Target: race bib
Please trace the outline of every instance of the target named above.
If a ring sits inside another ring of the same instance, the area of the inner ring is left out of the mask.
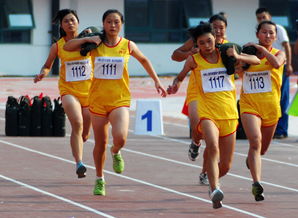
[[[204,70],[201,71],[202,85],[204,93],[212,92],[231,91],[235,89],[235,86],[231,79],[231,75],[228,75],[226,72],[226,68],[214,68],[210,69]]]
[[[66,77],[66,81],[68,82],[77,81],[81,81],[90,79],[91,72],[92,70],[91,63],[91,59],[84,59],[86,60],[67,61],[65,63]]]
[[[104,79],[121,79],[122,77],[124,66],[124,58],[122,57],[96,57],[95,60],[94,76],[95,78]]]
[[[244,73],[243,82],[243,92],[246,93],[256,93],[271,92],[272,90],[271,78],[271,74],[270,71],[262,71],[258,72],[246,72]]]

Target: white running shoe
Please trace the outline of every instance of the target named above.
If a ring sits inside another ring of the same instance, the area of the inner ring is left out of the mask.
[[[198,157],[200,152],[200,148],[201,144],[197,145],[192,141],[190,145],[189,144],[188,156],[191,161],[195,161]]]
[[[222,201],[224,197],[224,193],[218,188],[216,188],[210,195],[210,197],[213,203],[213,208],[216,209],[221,208],[222,206]]]
[[[207,173],[200,173],[199,178],[200,185],[207,185],[205,186],[209,185],[209,181],[207,175]]]

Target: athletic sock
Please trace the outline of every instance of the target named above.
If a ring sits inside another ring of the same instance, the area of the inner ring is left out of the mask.
[[[112,155],[120,154],[120,150],[116,153],[115,153],[111,151]]]
[[[101,177],[97,176],[96,175],[96,180],[100,179],[104,181],[105,181],[104,176]]]
[[[82,166],[84,166],[83,162],[82,161],[78,161],[80,162],[76,163],[76,167],[77,169]]]
[[[196,143],[196,142],[192,140],[192,143],[197,146],[200,147],[201,145],[200,141],[199,143]]]

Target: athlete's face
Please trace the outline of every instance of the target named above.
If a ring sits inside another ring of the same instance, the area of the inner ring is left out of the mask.
[[[271,20],[271,18],[270,14],[266,12],[263,12],[256,15],[256,16],[258,23],[262,23],[260,22],[267,20]]]
[[[259,39],[259,43],[264,46],[271,46],[276,39],[276,29],[274,25],[270,24],[263,24],[260,29],[257,33],[257,38]]]
[[[211,54],[215,49],[215,36],[210,33],[205,33],[197,38],[197,43],[198,47],[200,50],[202,54]]]
[[[220,20],[214,20],[212,23],[212,25],[214,30],[217,43],[222,43],[222,40],[225,39],[226,31],[226,26],[224,22]]]
[[[113,36],[118,35],[121,30],[122,26],[122,24],[121,17],[116,13],[110,13],[105,19],[103,23],[104,29],[107,34]]]
[[[74,14],[70,13],[63,17],[61,24],[62,29],[67,33],[76,32],[77,32],[78,28],[78,21]]]

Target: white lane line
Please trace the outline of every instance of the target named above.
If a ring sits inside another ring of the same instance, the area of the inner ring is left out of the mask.
[[[288,144],[283,142],[275,141],[273,139],[272,144],[273,144],[285,146],[298,148],[298,141],[296,141],[297,145]]]
[[[277,140],[272,140],[271,144],[278,145],[280,145],[285,146],[298,148],[298,145],[294,145],[283,142],[275,141]],[[171,125],[176,126],[183,128],[189,128],[189,126],[188,125],[180,124],[175,123],[167,122],[164,121],[163,123],[167,125]],[[132,114],[131,117],[134,117]],[[298,140],[296,143],[298,144]]]
[[[203,168],[200,166],[196,165],[171,159],[159,156],[146,153],[129,149],[127,148],[122,148],[121,150],[136,154],[148,157],[166,161],[177,164],[189,167],[198,168]],[[279,188],[284,189],[295,192],[298,192],[298,189],[293,188],[276,184],[264,181],[262,181],[262,184],[264,184],[275,187]],[[252,179],[247,177],[231,173],[228,173],[227,175],[241,179],[249,181],[252,181]],[[92,139],[88,139],[87,142],[95,144],[94,143],[96,142]],[[109,147],[112,145],[108,145]],[[69,136],[68,134],[67,136]]]
[[[298,164],[296,164],[280,161],[267,158],[263,157],[262,156],[262,160],[264,160],[270,162],[281,164],[293,167],[298,167]],[[189,142],[179,139],[176,139],[170,138],[166,136],[155,136],[149,135],[152,137],[160,138],[165,140],[172,141],[184,144],[189,144]],[[248,155],[246,154],[241,153],[237,152],[234,152],[235,155],[237,155],[245,157]],[[130,129],[129,132],[133,133],[134,131]],[[298,147],[298,146],[292,146],[294,147]]]
[[[297,148],[298,146],[296,145],[294,145],[286,143],[273,140],[272,140],[271,144],[278,145],[286,146],[290,147],[294,147]],[[180,124],[169,122],[164,122],[166,121],[162,122],[167,125],[171,125],[176,126],[183,128],[189,128],[189,125]],[[235,152],[235,154],[242,156],[247,154],[243,154]],[[265,160],[275,162],[274,160],[269,159],[265,158],[263,159]],[[277,163],[284,164],[288,164],[285,162],[276,162]],[[134,115],[130,115],[130,117],[135,117]],[[135,132],[132,130],[130,130],[131,133]],[[185,143],[184,140],[183,142]],[[297,164],[296,167],[298,166]]]
[[[79,207],[96,214],[103,216],[104,217],[113,218],[115,217],[110,215],[94,209],[90,207],[84,205],[73,201],[68,199],[54,194],[40,189],[30,185],[24,183],[11,178],[5,176],[0,174],[0,178],[17,184],[24,187],[32,190],[43,194],[57,199],[65,202],[72,205]]]
[[[271,159],[264,157],[261,158],[261,159],[266,161],[276,163],[285,165],[293,167],[298,167],[298,164],[296,164],[280,161]],[[247,157],[247,154],[237,153],[239,152],[234,152],[234,154],[236,154],[240,156]]]
[[[135,151],[125,148],[121,149],[124,150],[128,152],[134,153],[145,156],[158,159],[176,163],[177,164],[198,168],[202,168],[202,167],[191,164],[186,163],[166,158],[159,156],[149,154],[141,152]],[[262,157],[262,160],[275,163],[281,164],[293,167],[298,167],[298,164],[296,164],[280,161]],[[161,138],[165,140],[172,141],[179,143],[185,144],[189,144],[190,143],[183,140],[171,138],[164,136],[150,136],[152,137]],[[263,183],[271,186],[280,188],[292,191],[297,192],[297,189],[294,189],[289,187],[283,186],[276,184],[268,182],[262,181]],[[251,179],[249,178],[234,174],[230,173],[226,174],[228,175],[246,180],[251,181]],[[244,157],[248,156],[247,155],[247,154],[240,153],[238,152],[234,152],[234,154]],[[88,139],[88,141],[94,143],[94,140],[90,139]],[[128,131],[133,133],[134,131],[130,129],[131,130]],[[68,133],[67,136],[70,136]],[[297,146],[292,146],[295,147]]]
[[[195,196],[185,193],[177,191],[176,190],[161,186],[141,180],[115,173],[110,171],[104,170],[105,173],[119,177],[132,181],[146,185],[152,187],[169,192],[174,193],[174,194],[190,198],[205,202],[210,204],[213,203],[209,200]],[[24,150],[44,156],[63,161],[69,163],[74,164],[74,161],[71,161],[57,156],[42,152],[19,145],[2,140],[0,140],[1,143],[14,147]],[[226,208],[243,214],[249,215],[254,217],[263,218],[263,216],[256,214],[250,212],[226,205],[222,205]],[[95,167],[90,165],[86,165],[87,167],[95,170]]]
[[[298,167],[298,165],[297,164],[287,163],[289,162],[284,162],[263,157],[262,160],[263,160],[280,164],[288,165],[289,166]],[[173,139],[165,136],[154,136],[157,137],[162,138],[168,140],[177,142],[179,143],[188,144],[190,143],[182,140],[177,139]],[[282,145],[284,146],[295,147],[297,148],[298,146],[293,145],[285,143],[275,142],[277,141],[272,141],[272,144]],[[169,125],[172,125],[182,127],[187,127],[188,129],[188,126],[179,124],[175,124],[173,123],[163,122]],[[239,152],[234,152],[234,154],[241,156],[247,156],[247,154],[237,153]],[[0,120],[5,121],[5,118],[0,117]],[[134,131],[132,130],[128,130],[133,133]],[[131,117],[134,117],[132,114]]]
[[[189,128],[189,126],[187,125],[176,123],[167,122],[163,121],[163,123],[167,125],[171,125],[180,127],[185,128]]]
[[[205,202],[210,204],[213,203],[209,200],[195,196],[185,193],[181,192],[165,187],[157,185],[141,180],[129,177],[123,175],[110,172],[110,174],[124,178],[139,183],[159,189],[173,193],[179,195],[190,198]],[[233,207],[223,204],[223,207],[241,213],[252,216],[253,217],[263,217],[263,216],[253,213],[243,210]]]

